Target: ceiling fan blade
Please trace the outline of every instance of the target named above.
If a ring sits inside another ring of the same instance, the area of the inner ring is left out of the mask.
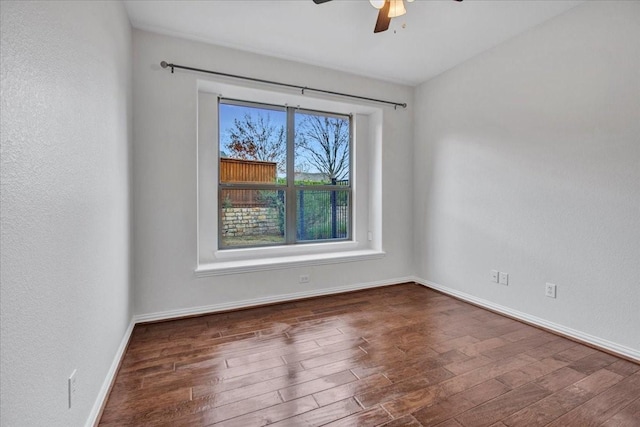
[[[325,3],[330,1],[332,0],[314,0],[312,1],[316,4],[320,4]]]
[[[389,28],[391,18],[388,16],[390,8],[390,0],[386,0],[383,7],[379,11],[379,12],[374,30],[374,33],[377,33],[385,31]]]

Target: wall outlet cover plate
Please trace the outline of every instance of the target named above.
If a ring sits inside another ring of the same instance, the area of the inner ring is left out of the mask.
[[[499,283],[503,285],[508,285],[509,277],[508,273],[506,273],[500,272],[499,277]]]

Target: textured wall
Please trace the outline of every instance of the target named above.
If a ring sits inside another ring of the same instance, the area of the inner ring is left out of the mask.
[[[640,186],[640,16],[640,2],[586,2],[580,6],[461,65],[416,89],[415,151],[415,195],[416,265],[420,278],[640,351]],[[491,268],[511,274],[508,288],[488,281]],[[545,282],[557,283],[557,300],[544,297]]]
[[[370,282],[406,276],[411,270],[411,230],[405,225],[411,223],[411,171],[412,110],[384,108],[383,173],[383,245],[387,255],[380,260],[214,277],[196,278],[194,274],[197,258],[197,88],[197,80],[210,78],[201,74],[178,72],[172,74],[158,66],[161,60],[197,67],[352,93],[370,94],[382,98],[406,100],[411,105],[413,88],[378,81],[307,65],[141,31],[134,30],[134,145],[133,152],[134,204],[134,275],[137,315],[302,292]],[[302,286],[298,283],[299,274],[311,274],[311,282]]]
[[[117,2],[3,2],[1,8],[1,103],[1,394],[0,425],[5,426],[80,426],[86,422],[131,318],[129,278],[130,175],[129,170],[131,99],[131,29],[122,4]],[[72,409],[67,406],[67,377],[77,368],[77,398]]]

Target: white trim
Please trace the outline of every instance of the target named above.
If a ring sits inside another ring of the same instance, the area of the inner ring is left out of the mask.
[[[195,271],[196,277],[203,277],[234,274],[281,269],[286,269],[305,266],[312,266],[379,259],[384,257],[386,253],[382,251],[372,250],[361,250],[357,251],[350,251],[280,257],[251,259],[247,260],[221,261],[198,265]]]
[[[349,240],[349,241],[310,243],[290,245],[228,249],[217,250],[214,253],[215,262],[247,260],[253,260],[261,258],[272,258],[303,255],[344,252],[357,250],[358,246],[358,241]]]
[[[118,368],[122,360],[133,330],[135,325],[133,317],[126,330],[114,357],[113,361],[97,396],[89,416],[85,424],[85,427],[93,427],[97,422],[103,406],[106,402],[107,397],[118,370]]]
[[[364,283],[300,292],[270,296],[218,304],[160,312],[145,314],[134,316],[134,320],[136,324],[146,322],[165,320],[182,317],[206,314],[237,309],[243,309],[268,304],[286,302],[313,297],[323,296],[359,290],[369,289],[378,287],[401,284],[414,281],[412,277],[402,277],[373,282]]]
[[[558,333],[621,355],[640,362],[640,350],[633,349],[562,325],[522,312],[492,302],[433,282],[416,277],[412,277],[413,281],[426,287],[431,288],[477,305],[515,318],[547,329]]]
[[[232,84],[217,80],[206,80],[198,79],[196,83],[197,137],[197,166],[196,170],[197,190],[197,255],[195,273],[196,277],[202,277],[289,268],[293,266],[309,266],[375,259],[385,255],[382,249],[382,180],[382,141],[383,109],[363,103],[330,100],[314,96],[302,96],[281,90],[258,88],[251,84]],[[278,246],[220,250],[218,246],[218,198],[211,196],[218,194],[218,163],[211,163],[211,158],[217,158],[219,149],[218,96],[279,105],[298,105],[308,109],[353,115],[353,134],[351,159],[352,165],[352,230],[351,241],[312,243]],[[372,231],[372,240],[367,239],[367,231]]]

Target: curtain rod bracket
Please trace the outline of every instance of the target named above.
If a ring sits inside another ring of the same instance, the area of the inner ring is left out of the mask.
[[[165,69],[169,67],[173,75],[175,68],[191,71],[233,78],[262,83],[297,89],[301,90],[302,95],[304,95],[306,91],[310,91],[332,95],[380,103],[392,105],[396,111],[398,107],[407,108],[407,104],[356,95],[314,88],[292,84],[238,75],[190,67],[161,61],[160,66]]]

